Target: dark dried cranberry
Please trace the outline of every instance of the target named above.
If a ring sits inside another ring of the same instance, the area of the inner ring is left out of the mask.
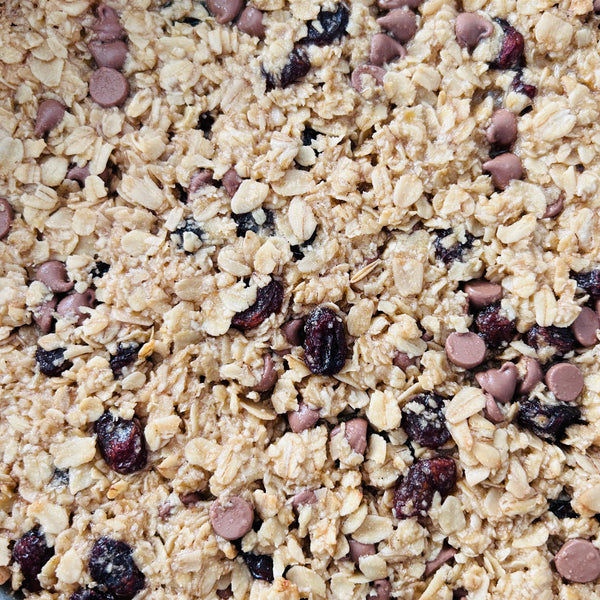
[[[261,73],[265,79],[266,83],[266,91],[268,92],[274,89],[277,85],[277,81],[274,75],[266,70],[262,64],[261,66]]]
[[[120,599],[130,600],[144,587],[145,577],[135,564],[132,555],[132,548],[124,542],[115,540],[109,537],[105,536],[97,540],[91,550],[89,562],[90,575],[96,582]]]
[[[478,332],[485,342],[488,348],[493,349],[497,349],[511,341],[516,331],[516,327],[515,322],[503,315],[499,304],[493,304],[486,307],[479,312],[475,318],[475,325]]]
[[[203,231],[193,217],[187,217],[183,222],[179,224],[175,231],[171,234],[171,238],[180,248],[184,248],[184,234],[187,233],[191,234],[198,238],[198,241],[201,241],[204,232]],[[192,254],[192,252],[185,250],[186,254]]]
[[[242,556],[251,574],[254,578],[272,582],[274,578],[273,573],[273,558],[267,555],[260,555],[249,553],[242,553]]]
[[[438,457],[417,461],[410,468],[407,474],[396,486],[393,502],[395,516],[400,519],[418,516],[425,517],[431,505],[436,490],[445,498],[455,485],[457,476],[456,465],[453,459],[444,457]]]
[[[233,597],[233,593],[230,585],[227,588],[219,590],[216,591],[217,596],[222,599],[227,600]]]
[[[347,351],[344,326],[342,321],[331,308],[319,306],[312,310],[306,320],[304,328],[304,341],[305,361],[309,369],[316,374],[331,375],[340,371],[344,365]]]
[[[280,86],[284,88],[296,82],[305,76],[309,72],[311,65],[308,55],[305,49],[301,47],[297,47],[289,54],[288,62],[282,69],[280,77]]]
[[[282,306],[284,294],[283,286],[279,281],[273,280],[268,284],[257,290],[256,300],[253,305],[244,311],[237,313],[232,319],[232,326],[243,331],[257,327],[272,314],[278,312]]]
[[[497,58],[490,64],[491,68],[500,69],[518,69],[524,66],[524,37],[504,19],[494,19],[502,28],[504,35],[500,52]]]
[[[202,22],[200,19],[192,17],[187,16],[178,21],[189,25],[193,27],[195,27],[196,26]]]
[[[310,238],[301,244],[297,245],[291,245],[290,250],[292,253],[294,261],[301,260],[304,256],[304,249],[312,245],[316,238],[317,233],[316,228]]]
[[[570,328],[562,328],[554,326],[543,327],[536,324],[526,333],[525,339],[527,344],[536,350],[547,347],[554,347],[555,353],[561,356],[573,350],[576,345],[576,341]]]
[[[176,182],[174,186],[176,192],[176,196],[179,202],[183,204],[187,204],[189,198],[189,194],[188,190],[183,187],[180,183]]]
[[[69,482],[69,473],[68,469],[55,469],[52,480],[51,480],[50,484],[55,487],[62,487],[66,486]]]
[[[69,361],[64,359],[65,348],[58,348],[53,350],[47,351],[38,346],[36,351],[35,358],[41,373],[53,377],[61,375],[65,370],[69,369],[73,364]]]
[[[308,26],[308,31],[307,36],[303,41],[310,44],[321,46],[333,43],[335,40],[340,39],[345,35],[350,13],[348,8],[344,4],[339,3],[334,12],[321,9],[317,18],[321,27],[317,29],[311,22]]]
[[[311,146],[314,140],[316,140],[319,133],[315,130],[309,126],[306,126],[303,131],[302,136],[302,140],[303,146]]]
[[[589,272],[579,273],[572,273],[571,276],[577,283],[578,287],[585,291],[586,293],[595,298],[600,296],[600,269],[596,269]]]
[[[431,448],[438,448],[447,442],[450,438],[450,433],[447,428],[444,412],[444,398],[439,394],[432,392],[425,392],[414,397],[402,408],[402,426],[409,438],[416,441],[423,446]],[[417,411],[414,404],[418,404],[421,408]]]
[[[12,551],[12,557],[14,561],[18,563],[23,577],[22,587],[26,589],[30,592],[39,592],[42,588],[38,576],[46,562],[54,555],[54,549],[47,547],[45,535],[36,527],[23,535],[15,544]]]
[[[551,443],[556,443],[562,440],[568,427],[579,421],[581,414],[580,410],[576,405],[563,403],[550,405],[541,403],[539,399],[535,398],[531,398],[522,402],[517,415],[517,423],[522,427],[530,431],[539,437]]]
[[[139,421],[135,418],[131,420],[126,420],[119,417],[114,417],[108,410],[95,422],[94,427],[101,455],[110,468],[121,474],[129,474],[144,468],[147,460],[147,453],[141,427]]]
[[[139,345],[134,343],[125,344],[119,343],[117,347],[117,354],[112,356],[109,361],[109,364],[115,378],[119,377],[123,374],[123,369],[133,363],[137,358],[139,349]]]
[[[107,591],[101,591],[97,588],[80,588],[70,596],[70,600],[114,600],[114,596]]]
[[[197,125],[196,129],[202,130],[205,138],[209,138],[210,132],[215,120],[215,119],[210,112],[205,112],[200,114]]]
[[[244,237],[249,230],[257,234],[269,235],[273,235],[275,226],[274,221],[274,214],[272,210],[266,209],[262,209],[265,213],[265,222],[259,225],[252,213],[233,214],[232,217],[237,226],[236,233],[237,237]]]
[[[110,265],[102,261],[96,261],[96,262],[90,273],[93,278],[101,278],[110,270]]]
[[[522,80],[522,71],[519,71],[514,78],[511,84],[511,88],[516,92],[524,94],[532,99],[536,96],[537,92],[537,87],[529,84],[525,84]]]
[[[573,518],[577,518],[580,516],[573,509],[571,505],[571,499],[567,495],[563,493],[556,499],[548,499],[549,509],[558,519]]]
[[[438,260],[442,260],[445,264],[449,264],[457,260],[462,260],[466,251],[471,248],[472,248],[475,237],[467,231],[465,234],[465,243],[458,242],[449,247],[444,244],[443,240],[453,233],[451,229],[446,230],[436,230],[435,233],[436,237],[434,241],[435,255]]]

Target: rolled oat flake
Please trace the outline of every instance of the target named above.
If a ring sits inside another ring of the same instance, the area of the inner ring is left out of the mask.
[[[596,580],[600,575],[600,553],[596,547],[589,541],[581,538],[576,538],[565,542],[555,556],[554,561],[556,569],[563,578],[571,582],[578,583],[589,583]]]
[[[558,363],[549,369],[545,377],[546,384],[550,390],[558,400],[569,402],[574,401],[579,395],[583,389],[584,385],[584,380],[582,372],[576,366],[569,363]]]
[[[89,92],[92,100],[102,107],[105,108],[120,106],[125,102],[129,94],[129,85],[126,78],[120,72],[115,69],[106,67],[102,67],[93,73],[89,86]]]
[[[474,368],[484,361],[486,353],[486,346],[484,340],[478,335],[472,332],[464,333],[460,333],[454,332],[449,335],[446,341],[445,346],[446,355],[451,362],[460,367],[468,369]]]
[[[230,540],[235,540],[240,538],[246,534],[252,527],[254,516],[254,510],[251,504],[244,499],[238,496],[233,496],[225,500],[215,500],[211,505],[209,512],[210,519],[214,532],[225,539]]]

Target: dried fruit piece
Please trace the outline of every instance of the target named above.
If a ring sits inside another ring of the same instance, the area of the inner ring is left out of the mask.
[[[462,260],[465,253],[468,249],[472,248],[475,237],[467,231],[465,234],[465,243],[457,242],[449,247],[444,241],[444,240],[454,232],[450,229],[445,230],[436,230],[435,233],[436,237],[434,241],[435,255],[438,260],[442,260],[445,264],[449,264],[456,260]]]
[[[123,373],[123,369],[133,363],[137,357],[139,349],[139,345],[134,343],[125,344],[119,343],[117,347],[117,354],[110,357],[109,364],[115,378],[120,377]]]
[[[312,310],[307,319],[304,328],[304,338],[305,361],[309,369],[316,374],[331,375],[340,371],[344,365],[347,349],[343,322],[331,308],[320,306]]]
[[[205,112],[200,114],[196,128],[202,130],[205,138],[209,138],[212,127],[215,121],[215,117],[209,112]]]
[[[600,297],[600,269],[595,269],[589,272],[572,273],[571,276],[577,283],[578,287],[594,298]]]
[[[580,420],[581,414],[580,410],[576,405],[562,403],[556,404],[542,404],[538,398],[531,398],[522,402],[517,415],[517,423],[522,427],[530,431],[539,437],[551,443],[557,443],[563,439],[567,428]]]
[[[522,71],[518,71],[511,84],[511,89],[517,92],[525,95],[532,99],[537,95],[537,87],[533,85],[524,83],[522,79]]]
[[[65,348],[59,348],[48,351],[38,346],[36,351],[35,358],[41,373],[48,376],[55,377],[60,375],[72,366],[72,363],[64,358]]]
[[[499,304],[494,304],[488,306],[479,312],[475,319],[475,325],[479,333],[483,338],[488,348],[497,349],[511,341],[516,331],[516,323],[505,316]]]
[[[576,345],[576,341],[572,332],[569,328],[562,328],[554,326],[543,327],[536,324],[526,333],[525,340],[528,345],[537,350],[547,347],[553,347],[557,355],[561,356],[573,350]]]
[[[243,552],[242,556],[253,578],[272,582],[274,578],[273,573],[273,560],[271,556],[248,553]]]
[[[70,596],[70,600],[113,600],[114,596],[108,592],[102,592],[97,588],[80,588]]]
[[[147,460],[147,453],[141,426],[137,418],[129,420],[114,416],[107,410],[94,424],[94,430],[97,435],[97,440],[102,457],[111,469],[121,474],[129,474],[144,468]]]
[[[23,535],[15,544],[12,551],[12,559],[19,564],[23,578],[22,587],[33,593],[41,591],[42,587],[38,579],[38,577],[44,565],[54,554],[54,550],[47,546],[45,536],[37,526]]]
[[[447,442],[450,438],[450,433],[447,428],[444,412],[444,397],[434,392],[425,392],[412,398],[402,409],[402,426],[409,438],[416,441],[423,446],[431,448],[438,448]]]
[[[490,65],[491,68],[500,69],[518,69],[524,67],[524,39],[522,35],[504,19],[494,19],[502,28],[504,35],[499,55]]]
[[[419,460],[412,465],[407,474],[396,486],[393,502],[393,510],[396,517],[402,519],[418,516],[425,517],[431,505],[434,494],[437,490],[443,498],[449,493],[455,484],[457,475],[455,463],[453,459],[445,457],[437,457],[435,458]]]
[[[563,492],[557,499],[552,499],[548,500],[549,509],[558,519],[573,518],[577,518],[580,516],[573,509],[571,503],[571,498]]]
[[[298,81],[308,74],[311,66],[310,60],[305,49],[301,47],[297,47],[289,54],[288,62],[282,69],[280,77],[280,87],[284,88]]]
[[[272,235],[274,231],[274,212],[268,209],[263,209],[265,216],[265,221],[261,224],[258,223],[251,212],[237,214],[233,213],[232,217],[237,226],[236,233],[237,237],[244,237],[249,230],[257,234]]]
[[[91,550],[89,561],[90,576],[99,584],[105,587],[108,591],[119,599],[130,600],[144,587],[145,577],[135,564],[132,554],[132,549],[127,543],[104,536],[97,540]]]
[[[312,23],[309,23],[307,35],[303,42],[320,46],[330,44],[341,38],[345,35],[350,13],[346,5],[340,2],[334,12],[321,9],[317,17],[320,24],[320,28],[316,28]]]
[[[205,234],[193,217],[188,217],[181,223],[178,226],[171,235],[171,239],[181,248],[185,250],[186,254],[191,254],[197,250],[200,246],[203,234]]]
[[[269,284],[257,290],[256,301],[247,310],[237,313],[232,319],[232,326],[243,331],[257,327],[272,314],[279,311],[282,305],[284,294],[283,286],[278,280],[272,280]]]

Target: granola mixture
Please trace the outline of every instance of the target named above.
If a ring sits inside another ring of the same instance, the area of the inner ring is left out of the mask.
[[[600,344],[600,193],[600,2],[587,0],[209,0],[207,4],[190,0],[3,0],[0,11],[0,582],[30,598],[49,600],[277,599],[567,600],[600,598]]]

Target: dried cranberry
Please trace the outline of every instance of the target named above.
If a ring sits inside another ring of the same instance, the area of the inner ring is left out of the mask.
[[[468,249],[472,248],[475,237],[467,231],[465,234],[465,243],[457,242],[448,248],[443,242],[444,239],[453,233],[451,229],[446,230],[436,230],[435,233],[436,237],[434,241],[435,255],[438,260],[442,260],[445,264],[449,264],[457,260],[462,261],[465,253]]]
[[[101,278],[108,272],[110,268],[109,264],[102,261],[96,261],[96,262],[90,273],[93,278]]]
[[[577,518],[580,516],[572,509],[571,500],[569,496],[565,494],[561,494],[557,499],[548,499],[549,509],[558,519],[573,518]]]
[[[119,343],[117,347],[117,354],[112,356],[109,361],[109,364],[115,378],[119,377],[123,374],[123,369],[133,363],[137,359],[139,348],[139,344],[131,343],[126,345]]]
[[[256,301],[247,310],[237,313],[232,319],[232,326],[243,331],[257,327],[272,314],[278,312],[282,306],[284,294],[283,286],[278,280],[272,280],[269,284],[257,290]]]
[[[14,561],[18,563],[23,577],[22,587],[26,589],[30,592],[39,592],[42,588],[38,576],[46,562],[54,555],[54,549],[47,547],[45,535],[36,527],[23,535],[15,544],[12,551],[12,557]]]
[[[425,392],[414,397],[405,405],[402,411],[402,426],[409,438],[416,441],[423,446],[431,448],[438,448],[447,442],[450,438],[450,433],[447,428],[444,412],[444,399],[441,395],[431,392]],[[417,411],[415,404],[421,406]]]
[[[481,310],[475,317],[475,325],[478,332],[485,342],[488,348],[493,349],[497,349],[511,341],[516,331],[516,327],[515,322],[503,315],[499,304],[492,304]]]
[[[106,591],[101,591],[97,588],[80,588],[70,596],[70,600],[114,600],[114,596]]]
[[[127,420],[113,416],[108,410],[95,422],[94,427],[101,455],[110,468],[121,474],[129,474],[144,468],[147,460],[147,452],[140,424],[137,419]]]
[[[524,66],[524,37],[504,19],[494,19],[502,28],[504,35],[500,52],[497,58],[489,65],[493,68],[498,69],[518,69]]]
[[[312,310],[306,320],[304,328],[304,341],[305,361],[309,369],[316,374],[331,375],[340,371],[344,365],[347,352],[344,325],[342,321],[331,308],[319,306]]]
[[[41,373],[53,377],[61,375],[65,370],[69,369],[73,364],[69,361],[64,359],[65,348],[58,348],[53,350],[47,351],[38,346],[36,351],[35,358]]]
[[[312,144],[317,138],[320,133],[307,125],[304,129],[302,135],[302,140],[303,146],[312,146]]]
[[[555,353],[561,356],[573,350],[576,345],[576,341],[570,328],[562,328],[554,326],[543,327],[535,324],[526,334],[525,339],[527,344],[536,350],[545,347],[554,347]]]
[[[290,249],[292,253],[294,261],[301,260],[304,256],[304,249],[311,246],[314,242],[317,234],[316,228],[315,230],[309,239],[298,245],[291,245]]]
[[[227,588],[219,590],[216,591],[217,596],[222,599],[227,600],[233,597],[233,593],[230,585]]]
[[[311,22],[308,26],[308,32],[307,36],[303,41],[310,44],[321,46],[333,43],[335,40],[340,39],[345,35],[350,12],[346,5],[339,3],[334,12],[321,9],[317,18],[321,27],[317,29]]]
[[[259,225],[252,213],[233,214],[232,217],[237,226],[236,233],[237,237],[244,237],[249,230],[257,234],[261,233],[265,235],[273,235],[275,226],[274,221],[274,212],[268,209],[262,209],[265,213],[265,222]]]
[[[585,291],[586,293],[595,298],[600,296],[600,269],[596,269],[589,272],[579,273],[572,273],[571,276],[577,283],[578,287]]]
[[[267,555],[260,555],[249,553],[242,553],[242,556],[253,578],[272,582],[274,578],[273,573],[273,558]]]
[[[455,485],[457,476],[456,465],[453,459],[445,457],[437,457],[435,458],[419,460],[412,465],[407,474],[396,486],[393,502],[395,516],[400,519],[418,516],[425,517],[431,505],[436,490],[445,498]]]
[[[132,548],[124,542],[115,540],[109,537],[105,536],[97,540],[91,550],[89,562],[90,575],[95,581],[119,599],[130,600],[144,587],[145,577],[135,564],[132,554]]]
[[[193,217],[188,217],[181,223],[178,226],[171,235],[171,239],[182,249],[184,246],[184,234],[187,233],[191,234],[198,238],[198,241],[201,241],[204,233],[203,231]],[[185,250],[186,254],[192,254],[192,252]]]
[[[519,71],[514,78],[511,84],[511,88],[516,92],[524,94],[532,99],[536,96],[537,92],[537,87],[529,84],[525,84],[522,80],[522,71]]]
[[[296,82],[305,76],[309,72],[311,65],[308,55],[305,49],[301,47],[297,47],[289,54],[288,62],[282,69],[280,77],[280,86],[284,88]]]
[[[557,443],[563,439],[568,427],[579,421],[581,414],[580,410],[576,405],[563,403],[557,404],[542,404],[538,398],[531,398],[522,402],[517,415],[517,423],[522,427],[530,431],[539,437],[551,443]]]
[[[202,130],[205,138],[209,138],[212,127],[215,121],[214,116],[209,112],[205,112],[200,114],[197,125],[196,129]]]

